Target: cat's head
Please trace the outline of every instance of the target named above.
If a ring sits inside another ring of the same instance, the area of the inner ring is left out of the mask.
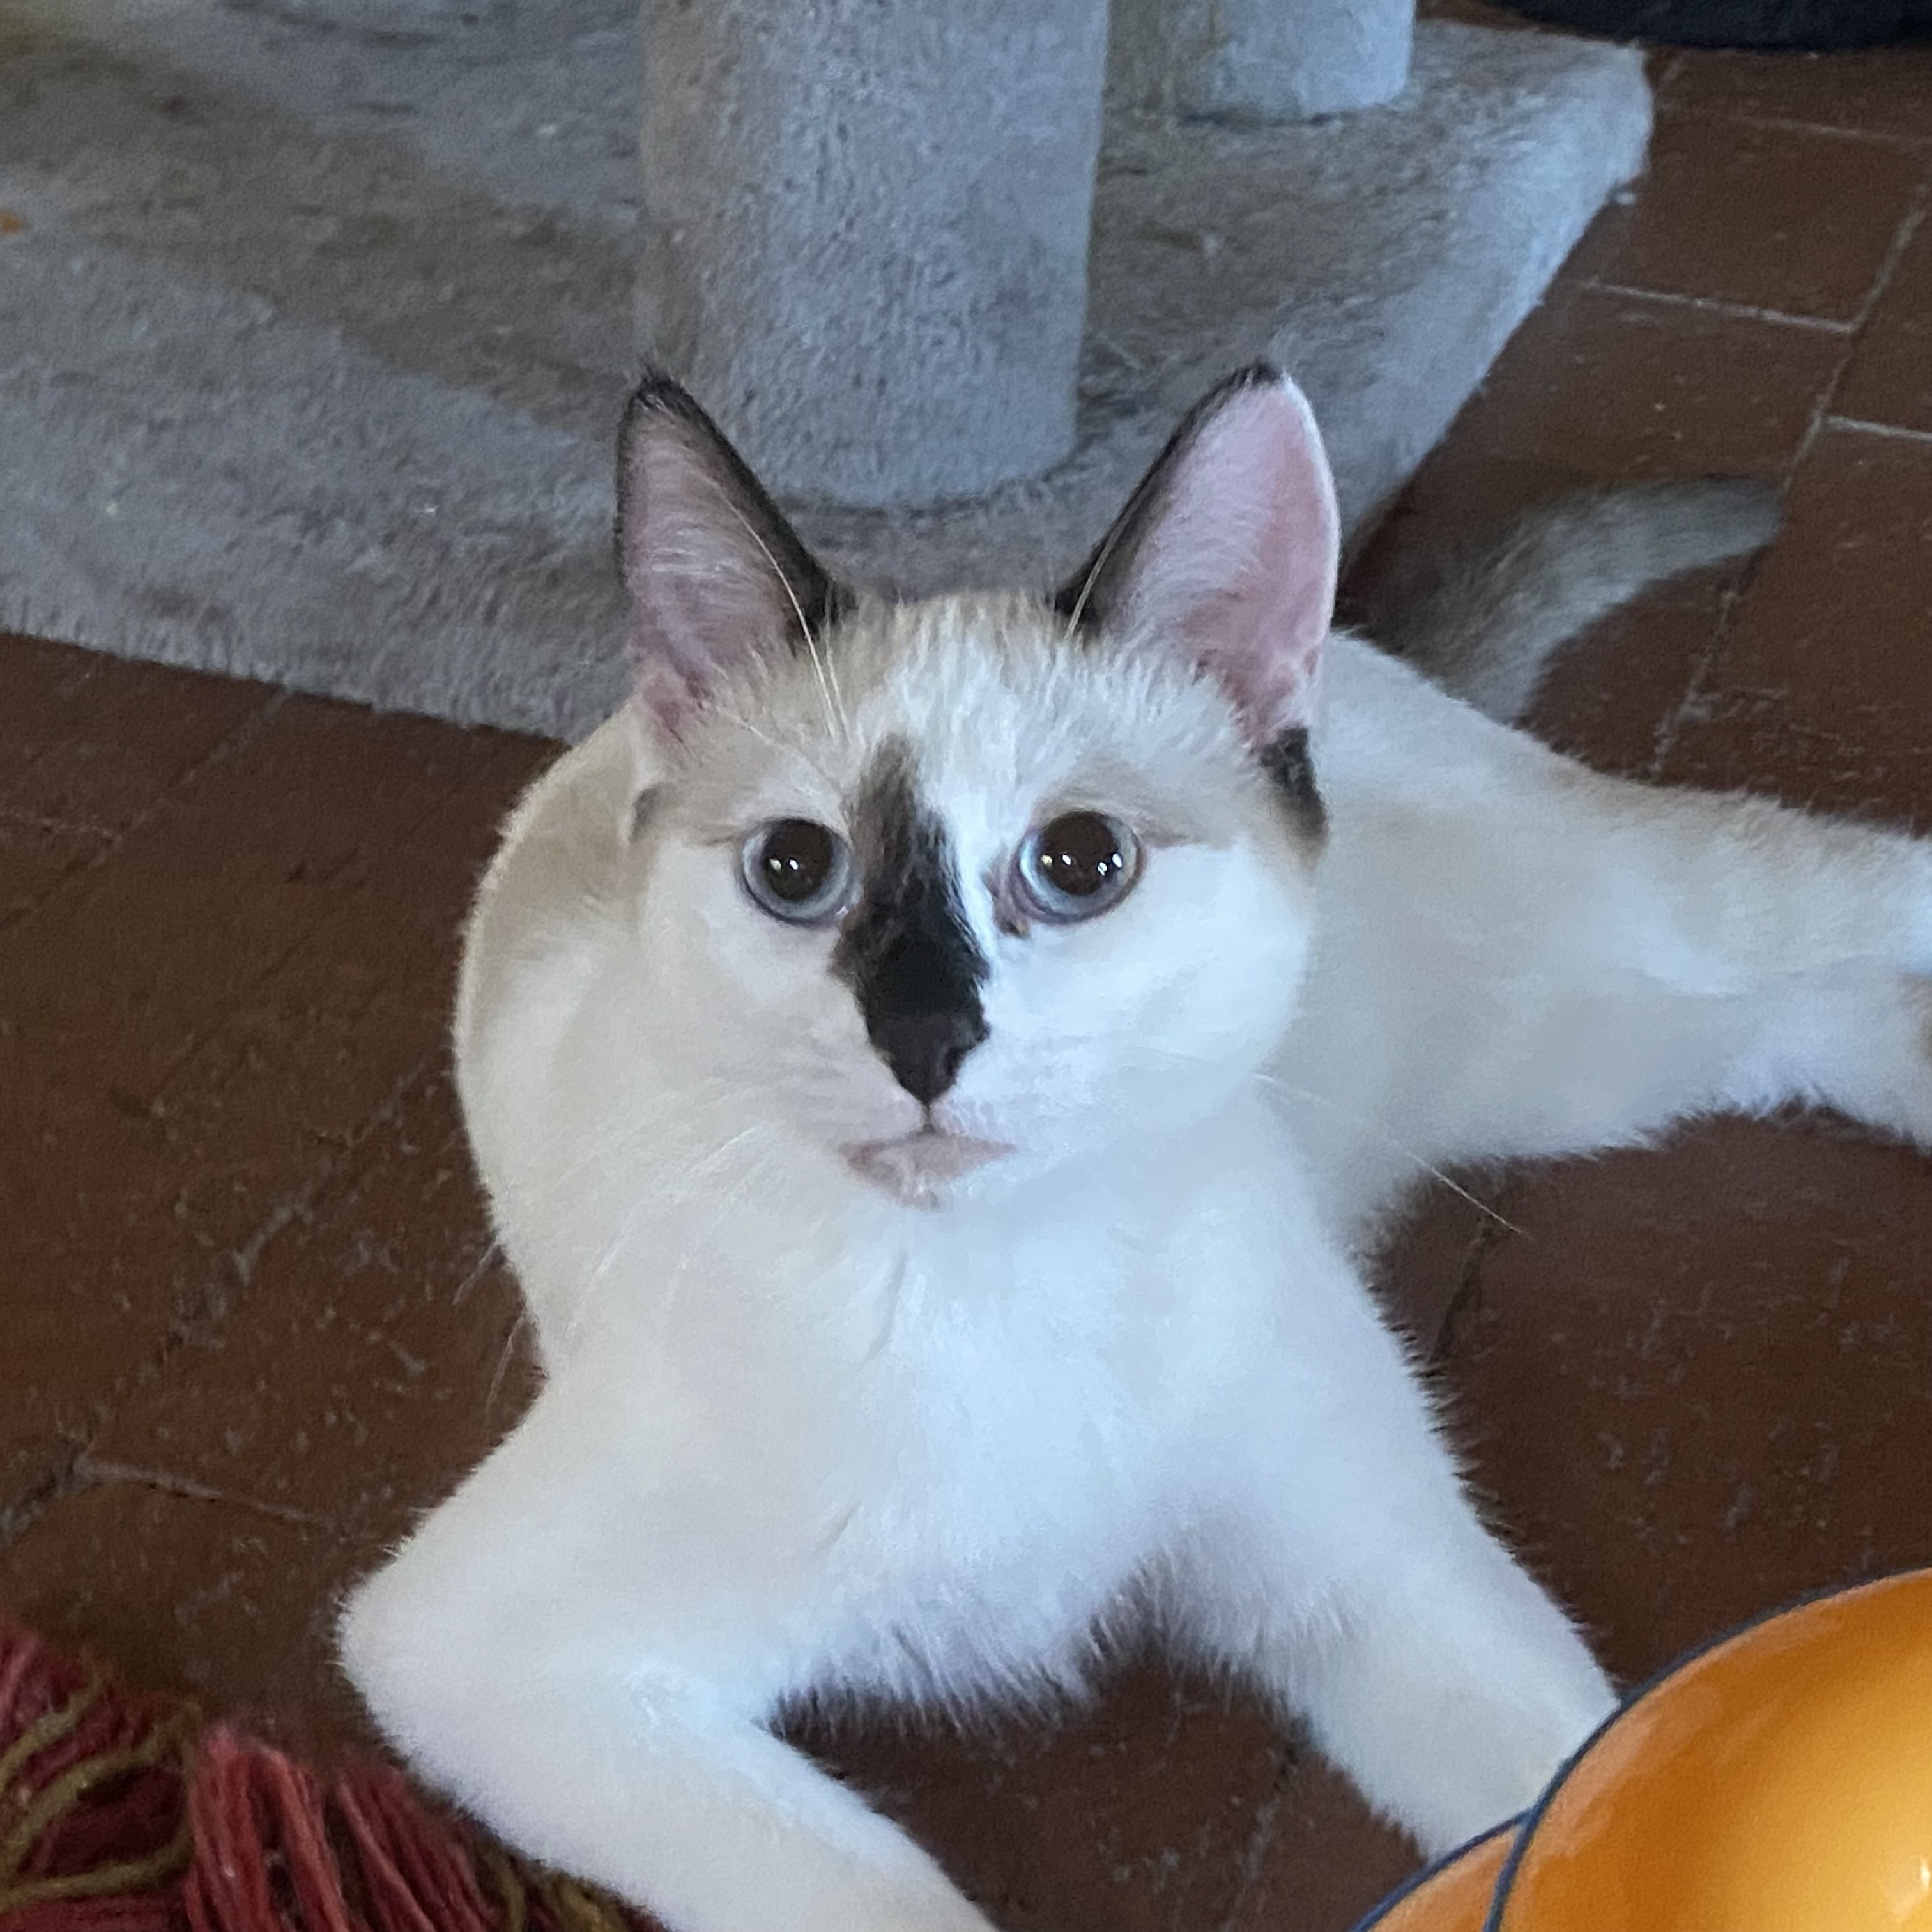
[[[823,570],[705,415],[675,384],[650,380],[632,400],[622,440],[618,549],[632,613],[638,839],[645,848],[638,935],[664,1031],[652,1045],[656,1077],[694,1094],[739,1095],[733,1128],[800,1140],[868,1186],[920,1206],[988,1192],[1132,1136],[1183,1131],[1252,1078],[1290,1016],[1309,938],[1310,878],[1324,826],[1307,751],[1321,647],[1330,622],[1339,539],[1333,484],[1310,410],[1297,388],[1259,368],[1224,382],[1185,422],[1084,568],[1058,596],[970,595],[901,603],[848,592]]]

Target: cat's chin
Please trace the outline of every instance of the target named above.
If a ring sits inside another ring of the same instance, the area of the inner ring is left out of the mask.
[[[841,1151],[851,1171],[903,1205],[932,1210],[944,1206],[956,1184],[1016,1151],[1006,1143],[928,1127],[890,1139],[847,1145]]]

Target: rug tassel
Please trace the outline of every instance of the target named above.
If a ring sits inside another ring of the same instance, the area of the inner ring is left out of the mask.
[[[182,1794],[195,1715],[190,1705],[111,1693],[106,1677],[60,1658],[26,1631],[0,1624],[0,1917],[10,1932],[145,1932],[166,1924],[154,1895],[189,1862],[190,1847]]]
[[[650,1923],[564,1875],[526,1866],[428,1801],[392,1766],[356,1764],[327,1784],[292,1757],[222,1726],[202,1731],[198,1709],[188,1700],[137,1694],[54,1651],[32,1633],[0,1618],[0,1926],[6,1932],[649,1932]]]

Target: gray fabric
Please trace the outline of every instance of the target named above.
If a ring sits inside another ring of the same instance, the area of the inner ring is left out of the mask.
[[[22,8],[0,29],[0,202],[28,224],[0,242],[0,626],[453,718],[577,736],[608,712],[623,687],[608,536],[614,431],[631,364],[637,27],[627,1],[276,0],[275,11],[203,0],[87,0]],[[795,505],[806,535],[854,574],[921,590],[957,582],[1047,582],[1092,542],[1182,408],[1228,366],[1271,352],[1302,377],[1322,418],[1352,523],[1401,481],[1435,441],[1604,196],[1641,164],[1649,99],[1634,52],[1535,35],[1429,24],[1418,28],[1411,87],[1391,106],[1322,124],[1246,132],[1121,118],[1109,128],[1099,178],[1077,448],[1048,475],[951,508],[886,513]]]
[[[1354,110],[1390,100],[1406,82],[1411,52],[1414,0],[1112,0],[1108,84],[1124,104],[1188,114],[1254,120],[1288,120]]]
[[[710,0],[703,7],[645,9],[638,342],[643,350],[702,395],[773,490],[809,489],[848,503],[887,506],[971,494],[1047,469],[1072,451],[1107,38],[1106,0],[974,0],[974,4],[880,6],[877,0]]]

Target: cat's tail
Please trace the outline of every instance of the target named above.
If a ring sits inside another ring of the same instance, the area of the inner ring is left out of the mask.
[[[1751,479],[1712,478],[1591,488],[1549,500],[1525,512],[1495,541],[1454,554],[1424,580],[1370,614],[1367,635],[1489,716],[1512,722],[1527,709],[1553,656],[1562,646],[1654,583],[1761,548],[1775,532],[1780,516],[1776,486]]]

